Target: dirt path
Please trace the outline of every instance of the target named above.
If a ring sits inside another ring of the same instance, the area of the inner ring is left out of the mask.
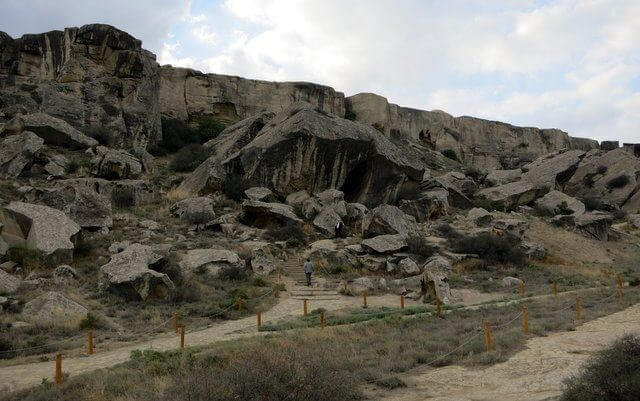
[[[115,349],[103,352],[99,352],[91,356],[82,356],[63,359],[63,371],[68,373],[72,376],[94,370],[113,366],[128,361],[132,350],[152,349],[165,351],[179,348],[179,337],[172,333],[167,333],[145,342],[128,345]],[[198,346],[250,336],[261,335],[267,333],[257,331],[255,315],[242,319],[220,323],[206,329],[186,333],[185,342],[187,346]],[[0,367],[0,391],[13,391],[30,387],[39,384],[44,377],[52,379],[54,371],[54,361]],[[273,322],[301,315],[303,307],[302,301],[290,298],[284,298],[270,310],[262,314],[263,323]],[[309,311],[318,308],[324,308],[331,311],[361,306],[361,298],[341,296],[334,300],[315,300],[309,301]],[[368,302],[371,307],[392,306],[399,303],[399,297],[392,295],[370,296]],[[407,300],[408,304],[414,303]]]
[[[536,337],[529,340],[526,349],[518,353],[505,362],[482,369],[453,366],[435,369],[426,367],[416,369],[399,376],[409,387],[391,392],[371,389],[372,398],[387,401],[413,401],[429,399],[435,401],[478,401],[482,400],[519,401],[537,401],[557,399],[561,392],[563,379],[579,371],[580,366],[592,355],[623,335],[629,333],[640,333],[640,303],[627,309],[586,323],[571,332],[562,332],[543,337]]]

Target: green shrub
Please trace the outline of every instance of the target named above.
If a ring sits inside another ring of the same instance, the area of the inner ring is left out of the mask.
[[[39,255],[37,251],[32,250],[19,246],[14,247],[10,247],[7,251],[6,256],[7,259],[24,267],[30,265],[37,264],[39,260]]]
[[[427,242],[425,238],[421,235],[413,233],[408,236],[407,241],[408,246],[411,253],[427,258],[431,257],[435,252],[436,248]]]
[[[220,279],[230,281],[244,281],[248,279],[248,272],[245,268],[238,266],[234,265],[221,269],[219,276]]]
[[[460,160],[458,157],[457,153],[452,149],[445,149],[440,153],[444,156],[450,159],[455,161],[460,162]]]
[[[95,315],[89,312],[86,317],[81,320],[79,324],[79,328],[83,330],[86,329],[97,329],[102,327],[103,326],[101,321],[98,316]]]
[[[476,182],[483,182],[486,176],[488,174],[477,167],[473,166],[469,167],[467,167],[464,171],[465,175],[471,178]]]
[[[75,155],[70,159],[69,163],[66,168],[67,174],[73,174],[82,168],[90,168],[90,157],[84,153]]]
[[[167,154],[174,153],[178,151],[187,145],[192,144],[202,144],[216,137],[226,127],[212,117],[203,116],[196,120],[197,127],[193,127],[183,121],[176,119],[162,119],[162,140],[148,149],[151,153],[157,156],[162,156]]]
[[[456,253],[475,254],[485,261],[490,264],[496,263],[513,264],[518,266],[522,265],[524,259],[524,255],[520,247],[520,240],[516,237],[508,233],[501,236],[485,233],[481,233],[474,236],[468,236],[460,234],[449,239],[449,245]]]
[[[207,159],[208,154],[205,148],[199,144],[189,144],[178,151],[173,157],[170,163],[170,169],[175,172],[189,172],[194,170],[203,162]]]
[[[613,178],[607,182],[607,187],[611,190],[624,187],[630,183],[630,177],[624,174],[622,174],[618,176],[614,178]]]
[[[611,400],[628,401],[637,400],[640,393],[640,336],[627,336],[615,342],[611,347],[602,351],[590,360],[579,375],[569,378],[565,383],[565,388],[561,400],[566,401],[590,401]]]
[[[210,140],[214,139],[225,129],[225,125],[218,121],[212,117],[208,116],[203,116],[198,119],[198,137],[200,143],[204,143]]]

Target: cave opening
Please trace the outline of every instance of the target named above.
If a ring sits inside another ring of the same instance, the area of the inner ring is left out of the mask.
[[[344,193],[345,200],[348,202],[360,202],[360,197],[365,188],[369,164],[367,160],[364,160],[357,164],[348,174],[340,190]]]

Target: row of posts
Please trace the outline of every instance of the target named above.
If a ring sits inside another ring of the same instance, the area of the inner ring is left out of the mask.
[[[175,312],[172,319],[172,326],[175,333],[180,335],[180,349],[184,349],[185,343],[185,326],[180,323],[179,315]],[[484,322],[483,328],[485,348],[487,352],[492,351],[494,347],[493,341],[492,326],[490,322]],[[62,367],[62,354],[56,354],[55,369],[55,384],[61,384],[63,380]],[[525,335],[530,335],[529,324],[529,312],[527,307],[524,307],[522,313],[522,330]],[[619,303],[623,300],[623,282],[621,274],[617,274],[616,279],[616,296]],[[87,333],[87,354],[92,356],[95,352],[94,343],[94,333],[92,330]],[[576,320],[581,320],[583,309],[581,299],[577,295],[575,306],[575,316]],[[442,303],[437,298],[435,316],[440,318],[442,314]],[[320,327],[324,328],[326,325],[325,311],[320,311]],[[258,330],[262,327],[262,317],[261,312],[257,312],[256,318]],[[303,315],[308,316],[308,299],[303,299]],[[244,307],[244,299],[238,298],[235,305],[239,311]],[[362,308],[368,308],[367,296],[366,292],[362,294]],[[520,295],[524,296],[526,291],[525,282],[521,282],[519,288]],[[557,284],[553,281],[552,286],[552,292],[555,297],[558,293]],[[402,294],[400,297],[400,308],[405,309],[405,298]],[[279,298],[279,289],[277,285],[274,289],[274,297]],[[603,271],[603,276],[608,278],[610,273]]]

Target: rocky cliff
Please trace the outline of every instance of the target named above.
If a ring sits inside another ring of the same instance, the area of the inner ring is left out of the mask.
[[[518,127],[501,122],[485,120],[466,116],[454,117],[442,111],[426,111],[402,107],[389,103],[385,97],[369,93],[362,93],[346,98],[347,117],[371,125],[388,135],[396,135],[407,136],[423,143],[432,149],[439,150],[452,149],[465,164],[488,168],[511,168],[523,161],[529,161],[543,154],[563,149],[577,149],[588,150],[598,148],[598,142],[594,140],[570,137],[567,133],[556,129],[542,129],[527,127]]]
[[[107,25],[96,24],[39,34],[28,34],[16,39],[0,31],[0,112],[6,120],[18,114],[42,112],[62,119],[83,132],[100,129],[108,130],[114,140],[114,145],[125,146],[144,145],[161,137],[159,102],[159,68],[152,53],[142,49],[141,42],[125,32]]]

